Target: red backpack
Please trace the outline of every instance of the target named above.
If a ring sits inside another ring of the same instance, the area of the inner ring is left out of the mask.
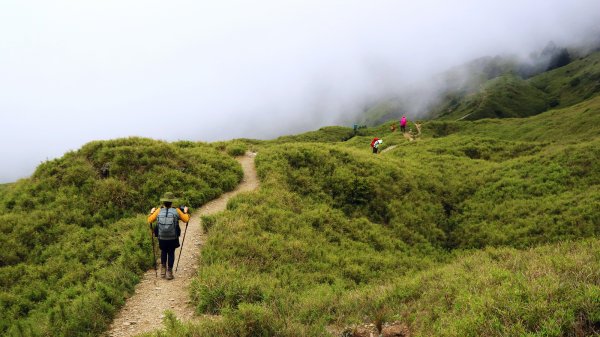
[[[379,140],[376,136],[372,141],[370,145],[372,147],[374,147],[375,143],[375,142]]]

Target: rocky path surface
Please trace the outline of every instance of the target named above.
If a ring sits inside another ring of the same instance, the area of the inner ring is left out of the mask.
[[[237,159],[243,167],[244,175],[243,180],[235,190],[224,194],[220,197],[206,204],[193,214],[188,225],[185,241],[178,270],[173,281],[160,278],[156,278],[154,269],[147,271],[140,282],[136,287],[134,294],[127,300],[125,305],[117,315],[104,336],[117,337],[131,336],[161,328],[165,310],[172,310],[180,320],[191,320],[194,316],[194,309],[189,300],[189,293],[188,288],[198,268],[198,256],[206,237],[202,234],[200,216],[216,213],[224,210],[229,199],[239,193],[253,190],[258,187],[258,180],[254,164],[255,153],[249,153]],[[186,226],[182,224],[182,232]],[[176,256],[180,255],[177,249]]]

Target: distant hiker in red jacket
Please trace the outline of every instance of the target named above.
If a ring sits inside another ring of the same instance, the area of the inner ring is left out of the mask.
[[[400,121],[400,127],[402,132],[404,133],[406,132],[406,128],[407,120],[406,116],[402,116],[401,120]]]
[[[371,146],[373,150],[373,154],[377,154],[378,152],[378,147],[382,144],[382,140],[376,137],[372,140],[371,145]]]
[[[173,267],[175,259],[175,249],[180,246],[179,237],[181,230],[179,226],[179,220],[188,222],[190,218],[188,211],[188,207],[184,207],[182,211],[180,208],[173,208],[172,205],[175,199],[173,193],[167,191],[160,200],[164,204],[159,209],[152,208],[148,220],[150,224],[156,220],[158,220],[153,234],[158,237],[159,245],[161,252],[161,277],[169,279],[173,279]]]

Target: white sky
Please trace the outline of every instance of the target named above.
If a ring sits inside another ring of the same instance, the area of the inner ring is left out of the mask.
[[[559,45],[589,37],[600,21],[600,0],[508,0],[500,1],[466,0],[445,1],[325,0],[290,1],[286,0],[253,1],[51,0],[0,0],[0,116],[2,120],[0,183],[30,175],[41,161],[57,157],[92,140],[132,136],[142,136],[168,140],[183,139],[209,141],[246,137],[263,139],[312,129],[336,123],[342,114],[351,114],[364,99],[433,74],[476,57],[506,53],[526,55],[553,40]]]

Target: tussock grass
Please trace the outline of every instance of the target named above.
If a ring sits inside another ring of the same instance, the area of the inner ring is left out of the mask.
[[[93,336],[103,331],[116,311],[123,303],[126,295],[131,292],[141,273],[152,265],[152,251],[148,227],[144,216],[137,215],[158,204],[161,194],[168,190],[179,193],[181,203],[196,207],[237,185],[243,174],[238,163],[204,144],[189,142],[168,143],[138,137],[88,143],[79,150],[40,165],[31,178],[21,180],[5,188],[0,198],[0,289],[0,336]],[[110,177],[101,179],[101,167],[110,162]]]
[[[592,98],[600,93],[600,52],[596,52],[585,57],[574,61],[562,67],[545,72],[528,79],[523,79],[513,72],[505,71],[502,75],[483,82],[480,87],[449,94],[434,110],[433,115],[442,119],[455,120],[463,118],[467,120],[476,120],[486,118],[526,117],[544,112],[549,109],[569,107]]]
[[[257,192],[238,195],[229,202],[225,212],[203,218],[209,236],[200,256],[202,266],[189,291],[197,313],[210,316],[196,324],[181,323],[171,313],[165,316],[166,329],[147,335],[166,336],[327,336],[357,324],[399,321],[407,325],[414,336],[576,336],[600,334],[600,253],[597,248],[600,225],[600,100],[595,79],[599,53],[526,81],[507,74],[485,84],[480,95],[473,95],[455,107],[480,117],[537,115],[526,118],[427,121],[418,140],[409,143],[400,132],[390,133],[390,122],[357,131],[337,126],[269,141],[236,140],[208,145],[189,142],[166,143],[137,138],[91,143],[57,160],[42,164],[32,178],[1,188],[0,245],[7,248],[0,252],[0,303],[5,314],[0,322],[1,333],[16,335],[98,335],[135,282],[137,274],[151,262],[143,217],[135,215],[165,190],[183,191],[182,201],[198,205],[233,187],[241,178],[241,170],[231,157],[248,150],[260,150],[255,162],[262,186]],[[378,155],[372,155],[368,144],[374,136],[384,139],[383,149],[396,147]],[[107,161],[113,165],[109,179],[100,179],[97,172]]]
[[[455,262],[413,275],[348,293],[339,300],[338,307],[344,322],[352,319],[361,323],[363,315],[369,316],[378,305],[387,308],[388,315],[387,320],[400,320],[408,324],[414,336],[563,336],[567,335],[582,336],[600,333],[600,271],[600,255],[598,238],[575,242],[568,241],[527,250],[518,250],[511,248],[491,248],[457,257]]]
[[[366,129],[348,140],[331,142],[327,130],[313,132],[307,141],[262,143],[256,162],[262,185],[259,192],[232,198],[225,213],[210,218],[209,239],[201,254],[202,269],[190,290],[198,313],[217,314],[220,318],[195,325],[184,324],[163,333],[179,336],[197,336],[216,333],[227,336],[324,336],[355,324],[401,321],[417,336],[506,335],[577,335],[595,333],[600,323],[598,301],[598,255],[595,249],[600,221],[597,210],[600,206],[598,157],[600,124],[594,123],[600,113],[598,97],[580,104],[525,119],[485,120],[473,122],[428,121],[418,142],[407,142],[401,134],[389,132],[389,123]],[[558,120],[575,123],[588,120],[587,127],[572,127],[565,134],[549,131],[543,126]],[[368,145],[374,135],[384,139],[384,146],[398,145],[384,154],[372,155]]]

